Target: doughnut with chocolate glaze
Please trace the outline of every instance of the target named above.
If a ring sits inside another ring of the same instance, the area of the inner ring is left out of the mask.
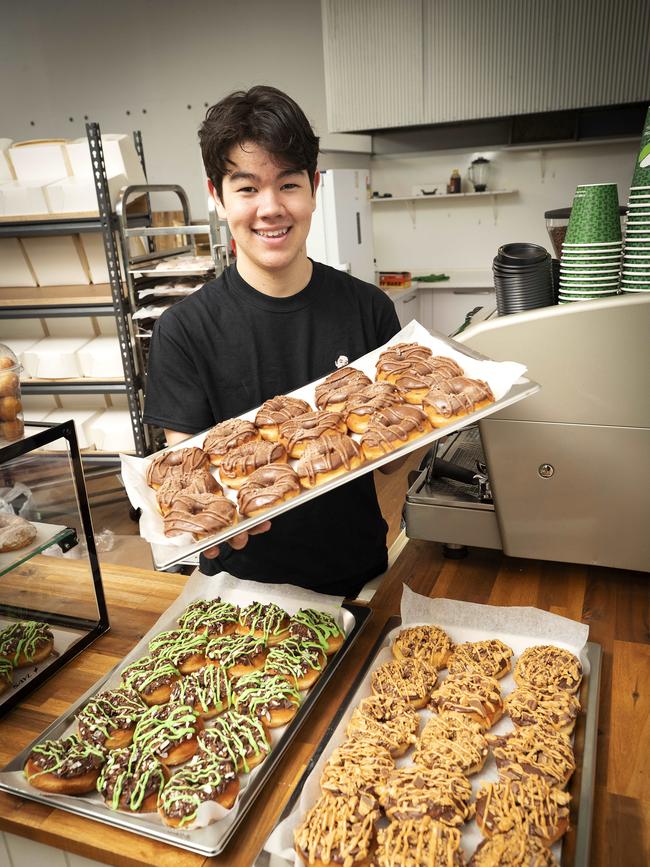
[[[432,357],[433,354],[430,348],[416,342],[401,342],[389,346],[381,352],[378,359],[378,363],[387,359],[416,361],[417,360],[425,360]]]
[[[195,447],[182,447],[164,451],[156,455],[148,464],[146,472],[146,483],[156,491],[166,479],[170,476],[179,476],[209,470],[209,457],[202,449]]]
[[[520,686],[529,686],[536,689],[553,687],[567,691],[571,693],[576,693],[580,685],[582,677],[582,667],[579,659],[572,653],[566,649],[551,645],[538,645],[527,648],[519,658],[515,667],[514,676],[515,682]]]
[[[54,637],[50,626],[46,623],[38,621],[19,621],[8,626],[0,631],[0,658],[7,659],[16,669],[42,662],[51,654],[54,648]]]
[[[242,634],[252,635],[255,639],[261,639],[269,646],[276,644],[288,637],[290,618],[286,611],[274,603],[266,603],[254,602],[240,610],[240,620],[236,631]]]
[[[281,464],[287,462],[287,453],[285,447],[279,442],[270,442],[262,440],[257,440],[246,443],[231,450],[225,455],[220,465],[219,470],[221,481],[231,489],[240,488],[256,469],[272,464]]]
[[[350,367],[344,367],[334,371],[315,387],[315,400],[318,410],[325,410],[338,411],[342,410],[348,398],[362,389],[371,384],[371,380],[363,371]]]
[[[0,553],[18,550],[27,546],[36,539],[37,531],[33,524],[20,516],[0,513]]]
[[[411,819],[416,820],[428,816],[452,827],[458,827],[473,816],[473,807],[471,803],[472,785],[460,771],[448,768],[442,769],[438,768],[430,769],[415,765],[407,767],[397,768],[391,773],[385,782],[377,787],[380,803],[389,819],[402,821]]]
[[[509,832],[495,834],[490,838],[483,839],[476,849],[467,867],[560,867],[551,850],[544,845],[538,838],[531,836],[519,827],[513,827]]]
[[[235,708],[240,713],[261,719],[267,728],[271,729],[285,725],[296,715],[300,702],[300,694],[296,687],[283,677],[266,674],[260,670],[238,678],[234,682],[233,690]]]
[[[294,458],[300,458],[305,448],[306,444],[326,435],[333,435],[337,433],[346,434],[347,427],[340,413],[329,411],[317,411],[303,414],[281,424],[279,430],[279,438],[287,450],[289,457]]]
[[[170,702],[190,705],[196,714],[203,719],[209,719],[229,709],[232,704],[232,691],[231,682],[222,668],[214,665],[205,665],[204,667],[177,681],[173,684],[170,697]]]
[[[111,751],[97,781],[97,790],[102,796],[107,807],[112,810],[133,813],[155,812],[159,795],[170,776],[169,770],[152,754],[136,748],[125,747]]]
[[[254,471],[238,491],[238,505],[240,513],[246,517],[251,517],[261,513],[299,494],[301,489],[300,480],[294,469],[287,464],[271,464]]]
[[[345,634],[332,615],[328,613],[314,609],[300,609],[291,618],[289,628],[290,635],[306,642],[318,642],[326,654],[330,656],[344,644]]]
[[[262,720],[242,715],[232,709],[216,718],[210,728],[200,732],[198,740],[199,753],[215,757],[221,761],[230,761],[239,773],[247,773],[263,761],[270,751],[271,747],[268,733]]]
[[[197,735],[204,727],[201,720],[189,705],[173,704],[151,706],[139,720],[133,736],[133,746],[154,754],[160,762],[168,766],[175,766],[188,760],[197,751]]]
[[[163,516],[167,515],[172,507],[173,500],[177,494],[182,492],[190,494],[202,494],[206,493],[217,494],[223,494],[223,488],[209,471],[197,471],[199,472],[168,476],[156,491],[156,500]]]
[[[294,830],[294,843],[296,851],[308,867],[370,867],[376,823],[380,816],[379,805],[373,797],[365,792],[351,797],[336,797],[329,794],[322,795],[309,811],[301,824]]]
[[[263,439],[275,443],[279,437],[279,426],[284,422],[295,417],[312,411],[310,405],[305,401],[294,397],[279,395],[265,401],[257,412],[254,423],[259,430]]]
[[[362,390],[351,395],[346,402],[342,412],[344,419],[349,430],[355,433],[364,433],[373,414],[377,411],[398,404],[404,403],[404,398],[398,388],[389,382],[374,382]]]
[[[128,665],[121,673],[121,679],[124,686],[135,690],[145,703],[150,706],[162,704],[168,701],[173,683],[181,677],[179,670],[168,660],[161,657],[145,656]]]
[[[326,656],[318,642],[289,637],[271,648],[267,657],[263,671],[272,675],[283,677],[300,690],[306,690],[314,684],[324,669],[326,662]]]
[[[159,800],[158,812],[164,824],[172,827],[190,828],[196,819],[200,807],[204,802],[212,801],[227,809],[231,809],[237,798],[240,787],[239,780],[231,767],[212,761],[206,756],[195,756],[192,761],[174,775],[163,790]]]
[[[81,740],[75,733],[58,740],[48,740],[36,745],[32,750],[24,767],[24,774],[30,784],[36,788],[51,793],[71,795],[82,795],[94,791],[100,771],[105,761],[105,753],[99,748]]]
[[[405,401],[412,404],[421,405],[424,397],[429,390],[451,378],[453,369],[445,365],[441,365],[426,373],[421,373],[411,368],[393,377],[395,386],[403,393]]]
[[[550,846],[569,829],[569,805],[571,797],[568,793],[558,788],[549,786],[542,778],[532,776],[523,781],[503,781],[496,783],[483,783],[478,792],[476,802],[476,822],[483,836],[490,838],[499,833],[507,832],[513,829],[520,829],[529,836],[538,838],[546,846]]]
[[[179,629],[158,633],[149,643],[149,652],[152,657],[160,657],[169,661],[183,674],[189,674],[201,668],[206,664],[205,651],[209,639],[207,635],[188,629]]]
[[[14,667],[10,660],[0,657],[0,695],[6,692],[13,684],[13,671]]]
[[[186,533],[191,533],[196,541],[221,532],[237,522],[237,508],[227,497],[216,494],[191,494],[184,491],[178,494],[172,499],[171,508],[163,520],[164,535],[172,537]]]
[[[224,668],[229,677],[239,677],[253,672],[263,667],[268,653],[264,640],[256,638],[251,635],[234,633],[234,634],[214,638],[208,644],[206,650],[206,658],[210,664],[219,665]]]
[[[443,426],[482,408],[494,402],[495,398],[488,384],[481,380],[477,380],[462,376],[457,376],[442,382],[430,390],[422,399],[423,409],[434,428]]]
[[[199,599],[189,604],[178,621],[183,628],[206,634],[210,637],[229,634],[235,631],[239,620],[239,608],[232,603],[223,601],[218,596],[216,599],[210,600]]]
[[[148,707],[134,690],[127,688],[105,691],[92,698],[84,707],[77,717],[79,737],[84,741],[105,750],[112,750],[125,747],[131,743],[137,722]]]
[[[460,848],[461,838],[460,831],[433,819],[425,815],[422,819],[391,822],[387,827],[379,829],[377,836],[377,850],[375,854],[375,867],[453,867],[464,867],[464,858]]]
[[[343,434],[325,435],[318,439],[307,444],[296,468],[302,487],[311,488],[330,480],[362,465],[364,458],[357,443],[344,433]]]
[[[425,414],[418,407],[404,404],[394,406],[375,412],[370,420],[366,431],[361,438],[361,448],[366,459],[370,460],[381,457],[426,433],[432,429],[431,425]]]
[[[234,418],[222,422],[210,429],[206,435],[203,444],[203,448],[208,455],[210,462],[214,465],[219,466],[225,456],[230,450],[246,443],[260,439],[260,433],[252,422],[238,418]]]

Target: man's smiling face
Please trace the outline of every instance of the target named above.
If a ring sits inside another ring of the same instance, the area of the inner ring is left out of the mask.
[[[233,146],[228,159],[230,170],[223,180],[221,201],[213,191],[220,219],[226,219],[237,246],[238,261],[249,275],[259,270],[277,275],[306,259],[306,239],[309,232],[319,177],[317,172],[312,193],[307,171],[290,168],[276,162],[269,153],[253,143]]]

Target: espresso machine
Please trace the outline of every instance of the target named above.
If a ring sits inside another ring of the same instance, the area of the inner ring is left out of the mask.
[[[509,556],[650,571],[650,292],[558,306],[551,306],[502,317],[492,316],[467,328],[454,340],[494,360],[513,360],[527,364],[528,376],[542,386],[538,393],[446,438],[438,448],[429,452],[407,494],[404,510],[407,537],[443,542],[450,554],[468,546],[500,549]]]

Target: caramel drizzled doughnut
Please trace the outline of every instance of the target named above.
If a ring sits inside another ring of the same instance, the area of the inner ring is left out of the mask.
[[[290,635],[305,641],[317,641],[328,656],[333,654],[342,646],[345,639],[345,634],[332,615],[325,612],[312,609],[301,609],[292,616],[289,627]]]
[[[13,684],[13,671],[14,667],[10,660],[0,656],[0,695],[7,691]]]
[[[253,602],[241,610],[239,623],[237,631],[243,634],[247,634],[262,640],[268,645],[276,644],[288,637],[290,618],[286,611],[274,603],[267,603]]]
[[[337,433],[346,434],[347,427],[340,413],[329,411],[317,411],[303,414],[282,423],[279,429],[279,440],[284,444],[289,456],[293,458],[300,458],[307,443],[326,435],[333,435]]]
[[[400,390],[392,384],[387,382],[375,382],[356,392],[348,398],[343,409],[343,416],[349,430],[355,433],[364,433],[373,414],[377,411],[404,402],[404,398]]]
[[[392,822],[385,828],[379,830],[377,836],[378,843],[375,857],[376,867],[433,867],[464,867],[464,860],[460,847],[461,835],[459,831],[433,819],[425,815],[422,819]]]
[[[209,719],[226,710],[232,705],[232,691],[231,682],[222,668],[212,665],[206,665],[198,670],[174,683],[171,690],[170,701],[191,706],[195,713],[203,719]]]
[[[544,689],[553,687],[573,693],[577,692],[582,678],[582,667],[580,661],[574,654],[567,650],[553,645],[538,645],[526,649],[519,658],[515,668],[514,675],[515,682],[520,686],[529,686],[536,689],[540,688]]]
[[[441,383],[430,390],[422,399],[423,409],[434,428],[442,426],[482,408],[494,402],[495,398],[488,384],[481,380],[476,380],[461,376],[456,376]]]
[[[445,631],[435,625],[423,625],[402,629],[394,641],[391,648],[394,656],[399,659],[414,659],[426,662],[435,669],[439,670],[446,667],[447,660],[452,647],[451,640]]]
[[[198,744],[199,752],[215,757],[222,761],[230,761],[238,772],[247,773],[263,761],[270,751],[270,741],[266,728],[261,720],[240,714],[232,709],[214,719],[212,726],[199,734]]]
[[[287,453],[285,448],[281,443],[256,440],[246,443],[231,450],[224,456],[219,469],[221,479],[229,488],[236,489],[242,486],[254,471],[267,465],[287,462]]]
[[[93,698],[78,715],[77,720],[79,736],[82,740],[102,749],[111,750],[128,746],[131,742],[136,723],[146,710],[146,705],[133,689],[117,689],[103,692]]]
[[[289,637],[271,648],[267,657],[264,668],[264,672],[285,678],[299,690],[306,690],[314,684],[322,672],[326,663],[326,657],[320,642]]]
[[[139,749],[126,747],[110,752],[97,782],[97,789],[109,809],[138,813],[152,812],[156,810],[159,795],[170,775],[168,769],[152,754]]]
[[[534,689],[526,686],[520,686],[507,696],[504,703],[505,709],[515,726],[520,727],[543,725],[549,726],[564,734],[570,734],[573,730],[578,715],[580,711],[580,702],[575,695],[559,688],[551,687],[545,689],[541,688]]]
[[[156,635],[149,643],[149,651],[152,657],[161,657],[169,661],[183,674],[189,674],[201,668],[206,664],[205,651],[209,639],[207,635],[187,629],[181,629],[162,632]]]
[[[551,850],[544,845],[538,838],[530,836],[520,828],[514,828],[508,832],[495,834],[489,839],[485,839],[479,844],[470,861],[468,867],[560,867]]]
[[[538,838],[545,846],[550,846],[569,829],[569,804],[571,797],[568,793],[558,788],[549,786],[542,778],[532,776],[522,781],[507,781],[483,784],[478,792],[476,802],[476,820],[480,831],[486,838],[515,829],[521,830],[529,836]]]
[[[307,814],[301,825],[293,832],[296,851],[309,867],[342,867],[365,867],[369,865],[376,824],[380,814],[376,800],[366,793],[350,797],[336,797],[328,794],[322,795]]]
[[[51,629],[47,623],[38,621],[20,621],[2,629],[0,633],[0,658],[8,660],[15,668],[19,668],[43,662],[52,652],[54,648],[54,637]]]
[[[350,367],[344,367],[336,370],[324,379],[315,389],[315,400],[318,410],[326,410],[341,411],[349,397],[372,383],[369,377],[360,370]]]
[[[475,722],[484,730],[491,728],[502,716],[503,708],[499,685],[496,679],[473,673],[467,674],[449,675],[431,697],[430,707],[440,714],[460,714]]]
[[[297,495],[300,491],[300,480],[294,469],[286,464],[271,464],[254,471],[238,491],[238,504],[240,513],[246,517],[252,517]]]
[[[311,411],[310,405],[305,401],[294,397],[281,395],[265,401],[258,411],[254,422],[263,439],[272,442],[277,441],[279,436],[279,425],[288,420]]]
[[[449,658],[447,666],[450,674],[458,674],[468,672],[475,672],[499,679],[506,675],[511,668],[512,649],[498,639],[490,639],[481,641],[462,643],[455,646]]]
[[[568,737],[543,724],[519,729],[502,736],[488,735],[487,740],[494,754],[500,779],[520,780],[532,775],[541,777],[552,786],[565,787],[576,768],[572,745]]]
[[[238,418],[234,418],[221,422],[208,431],[203,443],[203,448],[208,455],[211,463],[218,466],[228,452],[232,449],[260,438],[260,434],[252,422]]]
[[[416,710],[403,699],[375,695],[363,699],[353,712],[345,732],[350,739],[371,740],[387,748],[393,757],[403,755],[410,746],[416,742],[420,721]]]
[[[239,608],[233,604],[217,598],[213,600],[205,600],[201,599],[189,604],[179,619],[179,623],[183,628],[206,634],[210,637],[229,634],[235,631],[239,620]]]
[[[136,691],[147,705],[151,706],[168,702],[173,683],[181,677],[179,670],[168,660],[158,657],[146,656],[128,665],[122,672],[121,677],[123,685]]]
[[[209,459],[207,455],[202,449],[195,447],[184,447],[162,452],[154,457],[148,464],[146,472],[146,483],[155,490],[160,487],[164,480],[170,476],[179,476],[209,470]]]
[[[178,494],[173,498],[170,511],[163,519],[164,534],[171,537],[191,533],[196,541],[220,532],[236,523],[237,519],[237,508],[227,497],[216,494],[190,494],[184,491]]]
[[[377,787],[380,803],[389,819],[402,821],[412,819],[420,819],[427,815],[452,827],[461,825],[473,816],[473,807],[470,803],[472,792],[471,784],[462,773],[448,768],[442,769],[438,768],[430,769],[418,766],[395,768],[385,782]]]
[[[207,493],[222,494],[223,488],[210,472],[201,470],[195,473],[188,473],[170,476],[165,479],[156,492],[157,503],[163,516],[168,514],[172,506],[173,500],[179,493],[184,492],[190,494],[203,494]]]
[[[235,708],[240,713],[261,719],[267,728],[276,728],[286,724],[296,715],[300,702],[300,694],[296,687],[284,678],[257,671],[257,672],[237,678],[233,686]]]
[[[168,766],[178,765],[188,760],[197,751],[197,737],[204,724],[189,705],[167,704],[150,707],[138,722],[134,733],[133,742],[134,747],[153,753],[162,763]]]
[[[371,418],[365,433],[361,436],[361,446],[363,453],[368,460],[375,459],[389,453],[432,429],[426,415],[417,407],[405,404],[394,406],[375,412]]]
[[[249,634],[235,634],[223,636],[212,639],[208,644],[206,650],[206,658],[210,663],[222,666],[226,671],[229,677],[238,677],[252,673],[257,669],[261,669],[264,665],[268,652],[264,641]]]
[[[24,774],[30,784],[41,790],[58,794],[79,795],[94,791],[101,768],[105,761],[105,753],[99,748],[81,740],[78,735],[74,734],[57,740],[48,740],[36,745],[32,750],[24,768]]]
[[[320,781],[321,792],[337,796],[351,796],[366,792],[376,797],[376,787],[386,780],[395,767],[394,761],[386,747],[368,740],[347,741],[333,751],[324,768]]]
[[[189,828],[195,822],[200,807],[204,802],[212,801],[227,809],[232,808],[239,793],[239,781],[232,769],[211,761],[206,756],[195,756],[192,761],[173,776],[162,792],[159,802],[159,814],[165,824],[174,827]]]
[[[345,434],[324,435],[324,436],[307,444],[296,467],[302,486],[306,488],[312,488],[329,480],[359,467],[365,461],[360,449],[355,441]]]
[[[378,695],[394,696],[405,700],[416,709],[420,709],[426,705],[437,682],[437,672],[425,662],[408,659],[402,660],[392,660],[383,664],[372,673],[371,680],[372,692]]]
[[[28,521],[19,516],[0,513],[0,553],[17,550],[25,547],[31,543],[36,538],[37,532],[36,527]]]
[[[458,715],[432,716],[427,720],[412,758],[415,763],[428,768],[455,769],[466,775],[471,775],[480,771],[483,767],[488,755],[488,744],[478,725]]]

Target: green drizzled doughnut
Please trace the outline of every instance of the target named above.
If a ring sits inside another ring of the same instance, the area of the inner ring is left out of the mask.
[[[208,665],[174,683],[170,697],[170,701],[198,707],[205,713],[213,709],[228,709],[232,703],[232,689],[231,682],[222,668],[212,665]]]
[[[187,705],[168,705],[156,705],[148,709],[138,722],[133,737],[133,745],[141,750],[153,753],[162,758],[167,758],[171,749],[190,739],[197,734],[197,717],[193,709]]]
[[[103,747],[106,740],[110,738],[117,730],[131,728],[146,711],[146,706],[135,691],[131,689],[116,689],[101,693],[86,705],[77,717],[80,735],[82,739]]]
[[[140,659],[132,663],[124,669],[121,676],[123,684],[141,693],[147,694],[155,691],[158,687],[172,683],[180,677],[180,673],[174,664],[168,660],[161,657],[153,657],[149,656]]]
[[[194,821],[202,803],[216,799],[236,776],[234,772],[204,756],[198,756],[173,776],[161,794],[159,805],[165,815],[174,819],[179,819],[179,828]]]
[[[4,680],[5,681],[10,684],[12,683],[14,666],[10,660],[0,656],[0,681]]]
[[[273,709],[283,709],[298,706],[301,697],[298,690],[282,677],[256,672],[237,679],[234,689],[236,697],[235,699],[238,711],[247,713],[256,717],[270,719]]]
[[[97,790],[103,797],[106,803],[112,810],[126,809],[137,813],[142,807],[144,800],[153,793],[159,794],[166,782],[166,776],[163,767],[153,754],[128,747],[109,752],[107,761],[97,781]]]
[[[323,649],[327,650],[329,646],[329,639],[343,635],[342,631],[336,622],[333,616],[327,613],[313,609],[301,609],[292,616],[289,631],[291,635],[302,638],[308,638],[318,641]]]
[[[82,775],[92,769],[97,769],[105,763],[105,753],[97,747],[82,741],[77,735],[74,734],[58,740],[47,740],[35,746],[32,750],[29,757],[32,763],[42,769],[35,773],[29,774],[29,780],[47,773],[51,773],[62,778],[71,778]]]
[[[263,632],[264,637],[267,641],[270,636],[275,636],[287,629],[288,613],[274,603],[266,604],[255,602],[249,605],[241,611],[240,620],[241,625],[253,632],[259,630]]]
[[[289,675],[296,683],[310,669],[322,670],[325,663],[325,655],[321,644],[317,641],[301,640],[294,638],[288,638],[271,648],[265,663],[264,672],[269,673]]]
[[[262,721],[256,718],[243,715],[233,710],[217,717],[211,727],[201,732],[198,739],[200,753],[216,756],[222,759],[229,759],[236,768],[241,763],[245,772],[250,770],[248,759],[253,756],[258,757],[262,752],[267,753],[270,749],[270,743]]]
[[[205,628],[208,635],[220,633],[227,624],[239,622],[239,608],[231,603],[218,599],[214,600],[198,600],[190,604],[180,618],[179,622],[183,628],[196,631]]]
[[[163,632],[154,637],[149,644],[149,651],[152,656],[163,656],[177,666],[182,664],[194,655],[203,656],[208,640],[206,635],[200,634],[186,629]]]
[[[253,660],[265,650],[265,643],[263,639],[256,639],[252,635],[242,634],[231,634],[233,635],[222,636],[212,639],[208,644],[205,652],[208,659],[215,660],[226,669],[239,664],[254,664]]]
[[[21,621],[11,625],[0,631],[0,656],[9,659],[15,667],[22,655],[28,662],[32,660],[37,653],[42,650],[44,646],[53,641],[53,633],[47,623],[36,621]]]

